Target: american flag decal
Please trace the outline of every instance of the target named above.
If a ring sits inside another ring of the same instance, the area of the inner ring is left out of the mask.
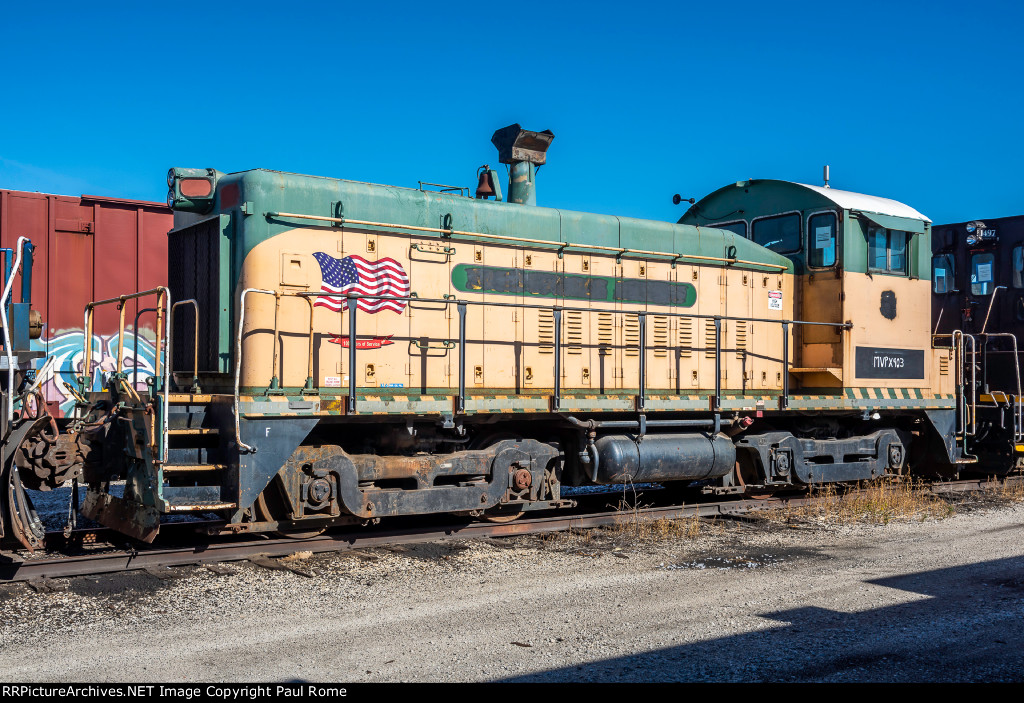
[[[401,264],[393,258],[383,258],[372,262],[355,255],[337,259],[323,252],[315,252],[314,256],[321,267],[323,283],[320,290],[325,293],[353,293],[363,295],[380,295],[400,297],[408,297],[410,292],[409,278]],[[406,306],[405,301],[383,300],[361,297],[357,302],[357,310],[373,313],[386,309],[401,313]],[[339,297],[318,297],[315,306],[322,306],[337,312],[347,309],[347,300]]]

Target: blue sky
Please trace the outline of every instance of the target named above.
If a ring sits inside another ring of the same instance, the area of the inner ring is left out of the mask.
[[[823,164],[831,164],[832,186],[902,200],[938,222],[1024,214],[1021,183],[1024,52],[1017,46],[1024,2],[718,2],[534,4],[481,2],[469,3],[206,3],[14,4],[5,8],[0,31],[0,59],[6,70],[0,100],[0,188],[163,200],[168,166],[209,167],[230,171],[259,167],[416,187],[417,180],[474,186],[477,166],[498,161],[489,140],[493,130],[514,122],[557,135],[538,179],[538,204],[670,221],[682,214],[670,196],[698,197],[743,178],[781,178],[820,185]]]

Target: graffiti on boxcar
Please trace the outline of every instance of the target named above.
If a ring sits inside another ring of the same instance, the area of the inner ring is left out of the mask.
[[[79,330],[72,330],[43,339],[33,341],[33,348],[45,352],[56,359],[40,385],[48,402],[58,402],[62,413],[66,415],[74,408],[74,400],[64,385],[64,381],[77,386],[77,377],[81,375],[84,361],[83,332]],[[138,336],[136,353],[134,332],[127,331],[124,339],[123,368],[135,381],[136,389],[146,390],[146,381],[153,375],[155,368],[155,345],[144,332]],[[91,374],[93,378],[93,390],[101,390],[106,376],[116,371],[117,359],[118,334],[105,335],[94,334],[92,340]],[[39,360],[40,367],[44,360]]]

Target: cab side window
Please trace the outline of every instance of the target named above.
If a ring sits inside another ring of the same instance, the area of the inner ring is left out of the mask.
[[[810,217],[808,224],[808,238],[809,242],[808,249],[809,254],[808,263],[811,267],[817,267],[821,268],[833,266],[836,262],[836,213],[819,213]]]
[[[994,284],[994,254],[989,252],[983,253],[976,253],[972,256],[971,263],[971,293],[974,295],[987,295],[992,292]]]
[[[935,255],[932,260],[933,282],[933,291],[937,294],[943,294],[955,291],[954,266],[954,257],[950,254]]]
[[[868,252],[869,260],[868,265],[869,271],[907,275],[907,232],[874,227],[868,230]]]
[[[752,235],[755,242],[777,253],[783,254],[799,252],[801,248],[801,235],[800,230],[801,216],[795,213],[764,218],[756,220],[752,223]]]
[[[1014,288],[1024,288],[1024,245],[1017,245],[1012,250],[1012,284]]]

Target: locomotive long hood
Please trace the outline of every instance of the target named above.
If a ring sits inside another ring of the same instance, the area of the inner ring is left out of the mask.
[[[775,271],[792,271],[790,260],[731,232],[705,227],[490,201],[414,189],[259,169],[224,175],[216,181],[216,200],[213,212],[244,219],[244,226],[233,227],[243,257],[258,244],[282,232],[302,227],[337,227],[343,222],[331,222],[331,218],[393,225],[387,231],[401,232],[403,226],[474,233],[531,240],[542,245],[547,242],[554,248],[567,244],[649,252],[704,258],[708,265],[763,266]],[[196,214],[175,212],[175,229],[188,226],[203,218]],[[287,217],[288,213],[324,218],[320,221]]]

